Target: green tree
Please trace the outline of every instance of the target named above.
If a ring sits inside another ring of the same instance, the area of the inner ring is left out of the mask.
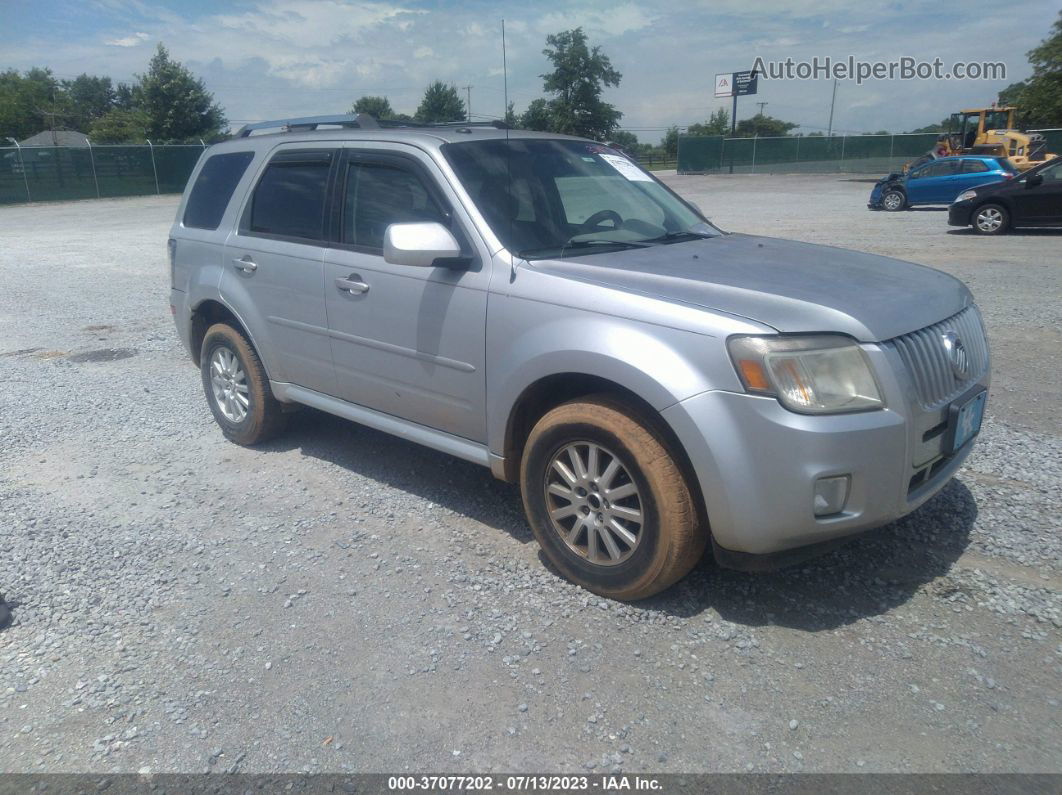
[[[537,98],[530,103],[527,109],[521,116],[519,126],[524,129],[538,131],[553,131],[552,120],[549,104],[545,99]]]
[[[141,76],[133,93],[138,109],[145,113],[148,120],[147,137],[158,143],[167,143],[220,138],[224,133],[227,123],[224,113],[202,81],[180,63],[172,59],[164,46],[160,43],[145,75]]]
[[[63,81],[61,86],[68,99],[70,110],[69,124],[72,128],[86,133],[92,123],[106,114],[114,107],[116,94],[110,77],[91,76],[84,73],[71,81]]]
[[[0,140],[9,137],[21,140],[44,130],[65,128],[70,114],[68,99],[50,69],[33,68],[22,74],[13,69],[0,72]]]
[[[503,120],[506,125],[511,128],[516,128],[520,126],[520,121],[515,111],[515,102],[510,101],[506,109],[505,115]]]
[[[395,113],[387,97],[383,96],[363,96],[355,101],[350,111],[351,114],[365,113],[376,119],[394,119]]]
[[[761,114],[757,114],[750,118],[739,121],[736,126],[735,137],[778,137],[785,136],[799,125]]]
[[[623,114],[601,98],[604,88],[610,86],[618,86],[622,76],[611,64],[610,59],[596,46],[590,48],[585,32],[580,27],[547,36],[547,48],[542,51],[553,65],[553,71],[542,75],[544,91],[554,96],[548,103],[552,131],[603,140],[611,136]]]
[[[115,91],[114,106],[119,109],[130,110],[134,108],[137,103],[136,90],[135,86],[124,83],[119,83]]]
[[[691,125],[688,129],[688,134],[692,135],[709,136],[722,136],[727,135],[730,131],[730,116],[728,111],[720,107],[710,115],[708,121]]]
[[[460,121],[466,118],[465,104],[454,85],[447,85],[437,80],[427,87],[423,98],[414,116],[416,121],[424,123]]]
[[[679,130],[678,126],[674,125],[668,128],[662,140],[661,145],[664,152],[668,158],[673,158],[677,156],[678,148]]]
[[[87,131],[92,142],[100,144],[112,144],[131,143],[142,144],[148,136],[149,119],[144,112],[133,109],[114,108],[92,122]]]
[[[1010,85],[999,94],[1000,104],[1017,105],[1020,110],[1020,127],[1062,127],[1062,10],[1059,15],[1053,24],[1048,36],[1035,48],[1026,54],[1033,69],[1033,75],[1025,81]]]
[[[637,156],[642,149],[636,134],[626,130],[615,129],[610,137],[610,141],[628,154]]]

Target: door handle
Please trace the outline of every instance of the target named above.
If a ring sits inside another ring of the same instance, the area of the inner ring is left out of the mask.
[[[353,274],[348,278],[337,278],[334,283],[339,290],[353,294],[363,294],[369,292],[370,286],[366,283],[360,280],[360,276]]]
[[[258,266],[251,258],[250,255],[246,255],[241,258],[234,258],[232,262],[235,267],[246,272],[255,272]]]

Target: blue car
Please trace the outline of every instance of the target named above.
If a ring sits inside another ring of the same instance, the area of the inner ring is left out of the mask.
[[[950,204],[960,194],[972,188],[1013,178],[1019,172],[1006,158],[987,156],[951,156],[933,159],[915,166],[906,174],[892,173],[878,181],[873,188],[868,205],[870,209],[884,209],[888,211],[899,211],[915,205]]]

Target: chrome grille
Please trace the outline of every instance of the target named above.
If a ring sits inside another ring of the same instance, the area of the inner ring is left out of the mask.
[[[909,334],[888,341],[884,344],[897,352],[912,380],[922,407],[926,409],[936,408],[958,396],[970,385],[982,377],[988,366],[988,346],[979,312],[973,305],[948,319]],[[949,332],[957,336],[965,348],[969,362],[969,371],[965,378],[958,377],[953,370],[943,338]]]

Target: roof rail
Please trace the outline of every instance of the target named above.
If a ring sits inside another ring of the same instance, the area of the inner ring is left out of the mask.
[[[266,129],[281,128],[285,131],[298,131],[313,130],[322,125],[332,125],[365,129],[375,129],[379,127],[375,119],[367,114],[358,114],[354,115],[331,115],[293,118],[264,121],[244,125],[232,137],[239,138],[249,137],[255,131]]]
[[[441,128],[492,127],[498,129],[510,129],[502,120],[474,121],[461,121],[422,123],[411,120],[389,119],[376,119],[365,112],[354,115],[332,115],[294,118],[263,121],[244,125],[234,134],[234,138],[248,137],[255,131],[278,128],[285,132],[315,130],[321,125],[329,125],[365,129],[394,128],[418,128],[422,129]]]
[[[473,121],[462,121],[440,122],[431,123],[420,125],[426,127],[455,127],[459,128],[472,127],[491,127],[497,129],[510,129],[508,125],[502,120],[494,119],[493,120]]]

